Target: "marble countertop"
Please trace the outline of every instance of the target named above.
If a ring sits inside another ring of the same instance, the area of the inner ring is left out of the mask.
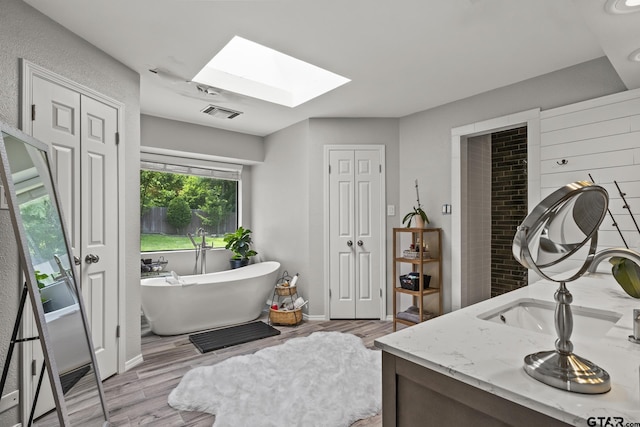
[[[629,297],[608,273],[594,273],[566,285],[573,296],[572,308],[583,307],[622,313],[622,318],[602,337],[587,340],[573,337],[574,353],[595,363],[608,372],[611,378],[611,391],[598,395],[588,395],[568,392],[548,386],[530,377],[523,369],[523,359],[527,354],[554,349],[555,336],[517,328],[481,319],[480,315],[517,300],[530,298],[555,303],[553,296],[558,284],[544,280],[495,298],[490,299],[380,338],[374,342],[382,350],[524,406],[574,425],[587,425],[588,417],[622,417],[625,423],[640,423],[640,345],[629,341],[628,336],[632,334],[633,308],[640,308],[640,301]]]

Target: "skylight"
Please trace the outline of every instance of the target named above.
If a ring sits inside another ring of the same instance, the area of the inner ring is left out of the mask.
[[[332,90],[350,81],[349,79],[238,36],[234,37],[192,80],[196,82],[242,94],[248,96],[290,107],[295,107]]]
[[[640,11],[640,0],[607,0],[605,7],[607,11],[613,14],[618,14],[631,13]]]

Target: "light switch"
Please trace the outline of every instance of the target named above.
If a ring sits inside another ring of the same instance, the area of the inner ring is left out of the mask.
[[[442,205],[442,214],[445,215],[450,215],[451,213],[451,205],[449,204],[446,204]]]
[[[387,208],[387,216],[395,216],[395,205],[388,205]]]

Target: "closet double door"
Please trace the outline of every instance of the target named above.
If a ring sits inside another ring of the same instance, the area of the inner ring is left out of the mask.
[[[382,293],[381,284],[385,282],[380,272],[383,261],[383,227],[384,219],[381,209],[384,203],[383,157],[384,153],[382,147],[375,146],[370,149],[349,149],[334,146],[328,149],[329,173],[328,194],[329,236],[329,284],[330,318],[352,319],[381,318]]]
[[[80,285],[100,373],[103,379],[116,373],[118,364],[118,259],[117,147],[118,129],[118,113],[117,109],[67,87],[34,75],[31,80],[32,108],[31,135],[50,146],[52,169],[59,194],[61,206],[73,253],[77,260]]]

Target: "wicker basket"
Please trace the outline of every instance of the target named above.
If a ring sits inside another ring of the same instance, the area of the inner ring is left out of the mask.
[[[276,294],[280,296],[289,296],[293,295],[297,293],[297,288],[294,284],[294,286],[276,286],[275,289]]]
[[[271,308],[270,311],[270,320],[272,324],[287,325],[296,325],[301,322],[303,317],[301,309],[292,310],[292,311],[279,310],[275,310]]]

